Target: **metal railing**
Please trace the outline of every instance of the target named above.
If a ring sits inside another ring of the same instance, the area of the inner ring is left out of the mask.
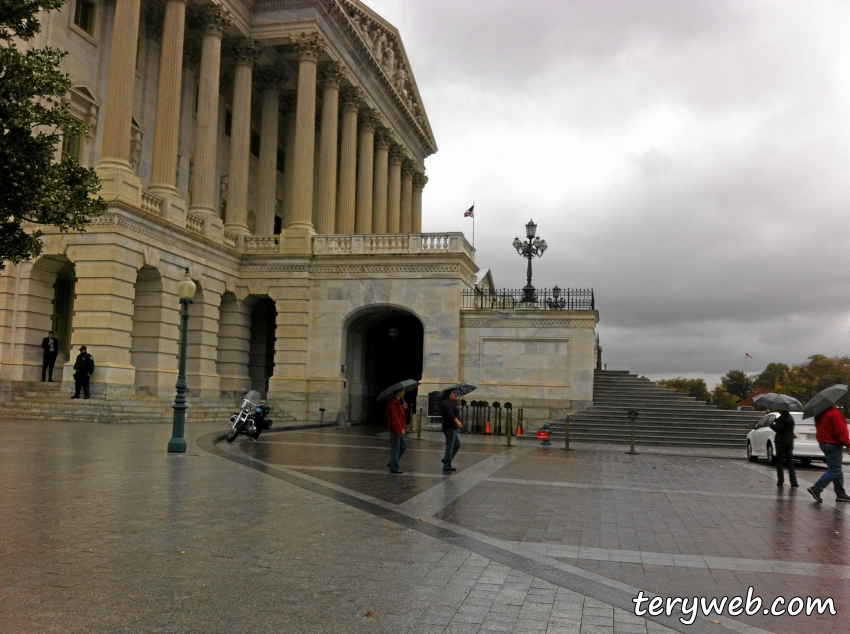
[[[476,290],[464,290],[462,308],[476,310],[505,310],[533,308],[539,310],[595,310],[595,301],[593,289],[561,289],[556,287],[552,289],[535,289],[534,302],[522,302],[524,291],[520,289],[501,289],[490,292],[483,292]]]
[[[461,419],[464,425],[462,433],[485,435],[510,436],[516,435],[518,425],[522,425],[523,415],[523,408],[518,408],[515,413],[512,405],[509,401],[503,404],[497,401],[491,403],[481,400],[473,400],[469,401],[461,400]]]

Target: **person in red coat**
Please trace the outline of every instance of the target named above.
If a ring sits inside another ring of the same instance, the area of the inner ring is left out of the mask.
[[[400,469],[399,462],[407,446],[405,435],[407,423],[407,404],[403,402],[404,389],[395,392],[386,407],[384,421],[390,430],[391,456],[389,465],[391,474],[400,474],[404,472]]]
[[[816,438],[825,456],[828,469],[816,483],[807,490],[817,502],[822,502],[821,492],[832,482],[836,493],[837,501],[850,502],[850,498],[844,488],[844,480],[842,466],[842,457],[845,447],[850,454],[850,436],[846,419],[835,406],[830,406],[828,409],[815,417],[816,433]]]

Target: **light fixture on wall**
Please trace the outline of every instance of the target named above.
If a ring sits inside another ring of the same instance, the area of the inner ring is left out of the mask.
[[[398,328],[394,327],[390,327],[392,328],[389,328],[388,333],[387,333],[390,338],[394,338],[398,337],[399,332]]]

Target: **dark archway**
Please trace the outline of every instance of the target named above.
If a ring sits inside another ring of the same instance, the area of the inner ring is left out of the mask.
[[[348,405],[347,415],[349,422],[363,424],[381,424],[385,404],[376,404],[376,398],[379,393],[394,383],[406,379],[420,380],[422,376],[424,331],[422,323],[415,315],[403,309],[389,306],[381,306],[368,309],[357,316],[349,323],[346,334],[346,369]],[[416,390],[406,396],[407,403],[416,404]]]
[[[263,397],[267,397],[269,381],[274,371],[275,342],[276,336],[276,309],[275,302],[267,297],[259,297],[251,310],[250,341],[248,371],[251,381],[251,389],[258,391]]]

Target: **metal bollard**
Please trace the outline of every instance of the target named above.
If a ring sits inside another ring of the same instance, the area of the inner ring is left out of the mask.
[[[507,446],[510,447],[512,439],[512,408],[507,408],[506,420],[507,430]]]
[[[569,415],[565,418],[565,448],[564,446],[565,451],[571,451],[570,444],[570,429],[571,419]]]
[[[420,408],[417,414],[417,440],[421,440],[422,424],[422,409]]]
[[[626,454],[634,455],[638,455],[638,452],[635,451],[635,421],[639,416],[638,412],[634,410],[630,410],[627,414],[631,422],[630,449]]]

